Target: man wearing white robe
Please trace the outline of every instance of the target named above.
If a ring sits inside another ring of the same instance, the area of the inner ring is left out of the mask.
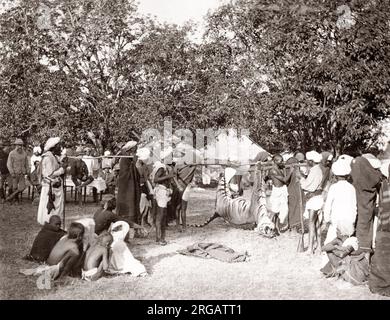
[[[60,137],[49,138],[44,148],[44,152],[42,156],[41,171],[42,186],[38,210],[37,221],[42,225],[49,220],[51,215],[56,215],[61,216],[64,209],[64,196],[63,181],[61,177],[65,171],[58,158],[61,154]],[[49,213],[47,208],[49,200],[50,183],[52,187],[52,193],[55,197],[53,203],[54,207]]]

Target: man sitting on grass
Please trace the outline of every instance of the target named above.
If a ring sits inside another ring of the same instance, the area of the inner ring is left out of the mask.
[[[102,199],[102,203],[103,207],[98,210],[94,215],[95,227],[95,233],[98,235],[104,231],[107,231],[112,223],[121,220],[119,216],[115,213],[113,211],[116,207],[116,200],[114,195],[108,194],[104,195]]]
[[[342,263],[343,259],[352,253],[353,251],[358,249],[358,245],[356,237],[350,237],[342,234],[338,228],[336,231],[337,237],[323,246],[322,251],[327,253],[329,261],[321,270],[327,278],[332,277],[339,275],[339,270]]]
[[[60,239],[56,244],[52,250],[47,260],[47,264],[51,266],[57,266],[58,268],[56,274],[53,278],[55,280],[70,274],[73,268],[77,263],[82,252],[82,242],[84,234],[84,227],[81,223],[72,222],[69,228],[68,234]]]
[[[66,233],[65,231],[61,229],[61,220],[59,216],[55,215],[50,217],[49,222],[46,222],[40,231],[37,235],[33,243],[31,250],[29,254],[25,256],[26,260],[41,262],[45,262],[49,256],[53,248],[56,244]]]
[[[89,281],[94,281],[98,279],[103,276],[104,272],[108,270],[109,262],[109,248],[113,240],[113,236],[107,231],[103,231],[99,236],[96,243],[87,250],[82,273],[82,279]]]

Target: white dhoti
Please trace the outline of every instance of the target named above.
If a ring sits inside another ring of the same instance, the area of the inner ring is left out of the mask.
[[[92,281],[94,275],[95,276],[98,272],[98,268],[93,268],[87,271],[82,270],[82,274],[81,276],[82,280],[91,281]]]
[[[285,186],[279,187],[275,187],[275,185],[272,189],[272,192],[269,199],[270,206],[270,210],[274,213],[278,213],[279,214],[279,218],[281,223],[285,223],[286,220],[288,215],[288,191],[287,186],[283,185]]]
[[[61,217],[64,209],[64,197],[63,188],[62,184],[59,188],[52,188],[52,192],[55,197],[54,202],[54,209],[48,214],[47,206],[49,198],[48,194],[49,192],[49,184],[42,182],[42,189],[41,189],[39,205],[38,209],[37,220],[43,226],[45,222],[49,222],[50,216],[57,215]]]
[[[318,195],[309,199],[306,203],[304,215],[304,218],[308,219],[309,218],[309,214],[308,210],[310,210],[317,211],[322,209],[324,204],[324,199],[322,195]],[[319,219],[320,217],[320,221],[322,221],[322,210],[320,213]]]
[[[121,229],[116,231],[111,231],[114,240],[111,246],[111,251],[109,263],[109,267],[107,272],[113,274],[118,274],[131,273],[131,275],[136,277],[146,275],[147,272],[144,266],[139,260],[135,259],[124,241],[124,239],[130,228],[128,224],[122,221],[118,221],[111,226],[111,230],[114,230],[121,226]]]
[[[167,208],[167,205],[171,198],[172,190],[163,185],[159,184],[158,183],[154,189],[155,197],[157,204],[160,208]]]
[[[189,184],[184,191],[182,196],[182,200],[187,201],[188,203],[190,194],[191,189],[191,185]]]
[[[151,204],[149,200],[147,199],[147,195],[145,193],[141,193],[140,202],[140,210],[141,214],[145,213],[151,206]]]
[[[35,268],[27,269],[20,269],[19,272],[27,276],[38,276],[44,274],[46,274],[49,278],[53,280],[58,276],[60,267],[60,262],[56,265],[51,266],[44,264],[39,266]]]

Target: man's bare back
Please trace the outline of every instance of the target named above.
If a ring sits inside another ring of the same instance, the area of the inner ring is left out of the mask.
[[[69,251],[75,255],[80,255],[79,251],[78,246],[75,240],[76,239],[70,239],[66,236],[63,236],[57,243],[52,250],[46,262],[50,265],[55,265],[59,263],[64,257]]]
[[[87,250],[86,256],[83,269],[86,271],[90,270],[94,268],[98,268],[101,266],[104,271],[108,268],[108,248],[97,244]]]
[[[94,268],[98,268],[98,272],[108,269],[108,251],[110,246],[113,241],[113,238],[111,234],[105,231],[100,234],[97,240],[97,243],[93,245],[87,250],[85,259],[84,264],[84,271],[88,271]]]

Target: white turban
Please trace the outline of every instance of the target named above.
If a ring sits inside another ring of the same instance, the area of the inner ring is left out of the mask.
[[[44,151],[48,151],[49,150],[56,146],[60,141],[61,140],[60,137],[51,137],[53,138],[49,138],[46,143],[44,147]]]
[[[125,151],[127,151],[131,149],[137,145],[137,142],[135,141],[129,141],[121,148]]]
[[[108,156],[111,155],[111,152],[107,150],[104,152],[104,156]]]
[[[345,160],[340,159],[333,163],[332,168],[332,172],[337,176],[345,176],[350,174],[351,172],[351,168],[350,163],[346,160]]]
[[[148,148],[141,148],[139,149],[138,149],[136,154],[139,160],[143,161],[147,161],[150,157],[150,149]]]
[[[342,155],[337,159],[340,159],[344,161],[346,161],[350,164],[351,164],[354,158],[348,155],[344,154]]]
[[[310,161],[311,160],[316,163],[320,163],[322,159],[322,158],[321,154],[315,151],[310,151],[306,153],[306,159]]]
[[[34,153],[39,153],[39,155],[42,151],[41,147],[39,146],[35,146],[33,149],[33,153],[36,154]]]

